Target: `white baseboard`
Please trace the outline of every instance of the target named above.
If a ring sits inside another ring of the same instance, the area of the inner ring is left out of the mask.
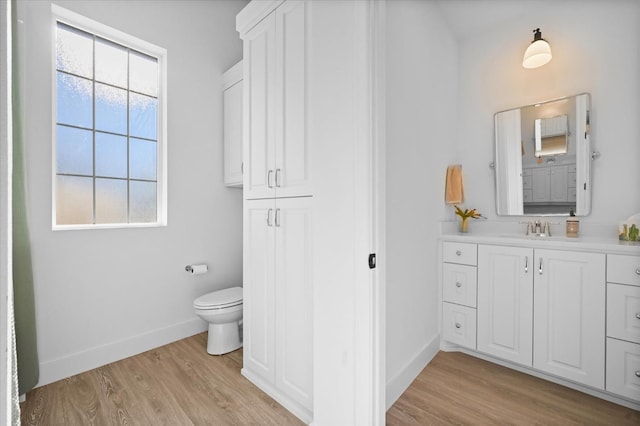
[[[198,318],[190,320],[114,342],[92,348],[50,361],[41,362],[39,380],[37,387],[42,386],[95,368],[156,348],[207,330],[207,323]]]
[[[254,385],[264,392],[306,424],[310,424],[313,419],[311,412],[284,394],[269,382],[263,379],[258,375],[254,374],[249,370],[245,368],[241,368],[241,374],[246,378]]]
[[[439,350],[440,340],[440,335],[435,335],[431,341],[424,345],[421,349],[406,365],[401,371],[388,381],[386,385],[386,410],[388,410],[411,384],[424,368],[433,358]]]

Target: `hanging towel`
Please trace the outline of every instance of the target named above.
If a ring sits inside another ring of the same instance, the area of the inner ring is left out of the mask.
[[[446,175],[445,198],[445,204],[459,204],[463,202],[464,198],[462,167],[460,164],[448,166]]]

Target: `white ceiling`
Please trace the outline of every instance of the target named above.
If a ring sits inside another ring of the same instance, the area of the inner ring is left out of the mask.
[[[535,8],[539,8],[541,3],[547,3],[553,0],[436,0],[440,8],[452,31],[458,39],[463,39],[475,34],[484,32],[504,22],[526,14]]]

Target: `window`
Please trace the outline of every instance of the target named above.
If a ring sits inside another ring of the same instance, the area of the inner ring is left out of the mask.
[[[54,141],[54,194],[53,225],[55,229],[97,227],[166,225],[165,164],[165,148],[163,119],[164,103],[164,75],[165,51],[57,7],[55,26]]]

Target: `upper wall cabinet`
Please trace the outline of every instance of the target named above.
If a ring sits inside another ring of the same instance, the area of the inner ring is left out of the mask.
[[[224,154],[224,185],[234,187],[242,187],[243,181],[242,135],[243,99],[243,64],[241,60],[235,65],[223,74],[223,90],[224,120],[223,124]]]
[[[287,1],[241,36],[244,42],[244,79],[245,101],[249,107],[245,110],[244,161],[244,197],[248,199],[312,195],[310,184],[310,146],[307,134],[307,104],[305,94],[307,71],[307,33],[305,29],[306,3],[302,1]]]

